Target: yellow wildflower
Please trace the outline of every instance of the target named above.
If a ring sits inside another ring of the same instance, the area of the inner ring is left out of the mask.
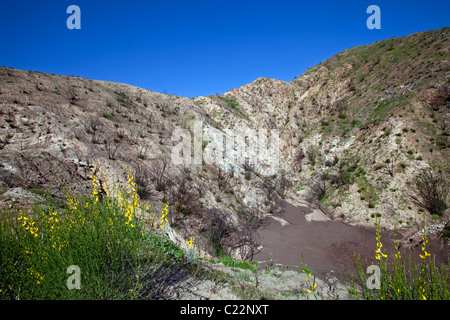
[[[424,294],[425,290],[426,289],[422,288],[421,299],[423,300],[427,300],[426,296]]]
[[[377,248],[375,252],[375,257],[377,260],[381,260],[382,257],[387,258],[387,255],[382,252],[381,249],[383,245],[382,244],[380,238],[381,240],[380,227],[380,222],[378,218],[376,218],[375,223],[376,231],[376,235],[377,245],[376,243]]]
[[[422,258],[424,260],[430,255],[426,250],[427,245],[428,241],[427,237],[426,236],[426,230],[425,219],[425,215],[424,217],[424,225],[422,230],[423,234],[422,239],[422,246],[421,250],[423,251],[423,255],[419,255],[421,259]]]
[[[419,255],[420,257],[421,258],[425,260],[429,255],[430,257],[430,252],[429,254],[426,250],[426,248],[428,241],[424,232],[424,236],[422,238],[423,242],[421,243],[423,244],[421,250],[422,250],[424,254],[423,255]]]
[[[168,223],[168,219],[166,217],[168,213],[168,209],[169,203],[168,201],[165,206],[162,210],[162,215],[160,219],[160,224],[161,222],[160,228],[163,228],[165,223]]]

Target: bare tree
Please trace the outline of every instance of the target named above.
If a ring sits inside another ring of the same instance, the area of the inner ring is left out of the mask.
[[[294,157],[294,164],[296,168],[300,171],[302,171],[302,164],[304,157],[305,159],[305,154],[302,148],[299,145],[299,147],[296,151]]]
[[[267,123],[267,127],[270,129],[274,129],[278,126],[277,125],[275,117],[269,117]]]
[[[144,165],[136,162],[133,166],[133,175],[135,179],[137,193],[141,199],[147,200],[156,198],[156,192],[153,188],[152,182],[151,175],[148,168]]]
[[[246,225],[243,225],[241,229],[236,233],[237,237],[237,241],[232,245],[233,249],[237,251],[242,259],[247,260],[252,260],[255,254],[261,251],[260,245],[260,241],[259,236],[255,233],[253,229]]]
[[[310,197],[313,201],[318,201],[322,200],[325,195],[327,189],[326,182],[322,174],[318,174],[312,178],[311,179],[309,183],[309,191],[308,193]]]
[[[151,172],[152,180],[153,181],[155,185],[156,191],[160,192],[161,191],[165,191],[169,184],[170,184],[170,180],[168,176],[168,172],[170,163],[170,157],[168,156],[161,156],[154,161]]]
[[[394,177],[395,161],[395,159],[393,158],[391,159],[387,159],[385,162],[384,168],[384,172],[388,174],[392,177]]]
[[[238,217],[241,221],[241,225],[244,225],[254,231],[258,229],[263,226],[267,219],[263,215],[264,209],[262,208],[262,204],[257,204],[252,206],[240,206],[237,210]]]
[[[181,174],[173,175],[170,179],[170,189],[168,190],[169,196],[169,200],[174,206],[177,212],[181,213],[184,215],[195,214],[199,214],[204,210],[199,200],[199,193],[194,187],[190,173],[188,170],[182,170]]]
[[[316,164],[316,160],[318,155],[318,150],[316,146],[310,145],[306,150],[306,156],[308,159],[311,165],[315,165]]]
[[[213,174],[213,178],[217,183],[219,191],[219,195],[223,194],[224,192],[227,193],[233,186],[232,187],[231,175],[220,167],[218,166],[213,166],[211,170],[212,174]]]
[[[276,174],[269,176],[264,177],[262,187],[265,193],[265,205],[269,213],[274,214],[279,213],[283,206],[283,200],[285,197],[286,190],[292,186],[292,182],[286,178],[286,174],[283,169],[280,174]]]
[[[1,150],[9,143],[7,139],[3,140],[0,140],[0,150]]]
[[[237,230],[230,222],[228,217],[226,213],[221,210],[216,208],[212,208],[207,210],[206,220],[204,224],[204,231],[213,247],[215,255],[219,255],[225,251],[225,241]]]
[[[264,192],[265,198],[264,204],[267,208],[267,211],[272,214],[274,214],[278,213],[278,209],[280,205],[280,198],[276,192],[276,185],[274,179],[277,176],[275,175],[271,176],[268,176],[264,177],[262,187],[265,193]]]
[[[414,177],[409,186],[409,191],[408,196],[417,204],[425,208],[432,214],[436,214],[442,216],[444,212],[448,207],[447,203],[448,191],[448,187],[446,179],[441,171],[436,171],[429,168],[421,169],[421,172]]]
[[[277,187],[277,192],[280,197],[284,199],[286,194],[286,190],[292,187],[292,182],[287,178],[285,170],[281,170],[278,176],[277,174],[275,179]]]
[[[239,254],[241,259],[252,260],[254,255],[260,250],[260,240],[255,231],[258,227],[242,219],[247,219],[241,214],[239,214],[239,221],[235,225],[227,212],[217,208],[213,208],[208,210],[205,218],[204,231],[212,245],[214,249],[214,254],[219,255],[222,253],[226,253],[230,248]],[[256,216],[254,208],[241,208],[252,216]]]
[[[119,144],[115,142],[113,138],[110,137],[104,140],[104,142],[105,146],[107,151],[108,159],[115,160],[115,155],[119,147]]]
[[[73,86],[69,86],[67,90],[67,96],[71,104],[74,104],[78,98],[75,88]]]
[[[246,180],[250,180],[252,174],[258,175],[260,171],[260,167],[258,164],[250,162],[251,161],[247,158],[245,158],[243,165],[244,172],[244,176]]]
[[[87,132],[90,134],[92,134],[92,143],[101,143],[100,139],[98,136],[98,132],[102,130],[103,126],[103,124],[99,119],[91,118],[88,124],[87,128]]]

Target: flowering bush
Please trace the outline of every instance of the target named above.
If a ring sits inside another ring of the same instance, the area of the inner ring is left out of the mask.
[[[33,207],[28,210],[17,209],[2,213],[0,224],[0,298],[5,299],[117,299],[137,297],[144,286],[149,285],[144,279],[150,279],[147,273],[158,268],[154,266],[163,263],[164,255],[155,256],[159,249],[153,247],[153,243],[145,229],[140,217],[143,212],[132,176],[128,175],[128,181],[125,190],[117,187],[111,188],[104,182],[100,183],[96,176],[91,175],[92,192],[89,196],[81,199],[67,194],[65,204],[49,200],[42,205]],[[66,285],[68,277],[67,268],[72,265],[79,266],[81,275],[81,290],[69,290]],[[145,209],[150,209],[148,204]]]
[[[428,240],[426,234],[425,222],[423,228],[422,244],[420,257],[422,261],[418,263],[409,256],[408,261],[399,249],[399,242],[395,240],[396,253],[389,259],[387,254],[383,253],[380,232],[380,222],[377,216],[375,224],[376,230],[377,248],[375,252],[375,258],[378,262],[378,266],[380,270],[380,288],[371,289],[366,286],[367,278],[359,256],[356,257],[356,264],[360,285],[358,286],[352,277],[351,284],[347,286],[349,296],[356,299],[383,300],[426,300],[430,299],[445,300],[450,299],[450,295],[448,289],[448,269],[443,265],[437,267],[427,251]]]

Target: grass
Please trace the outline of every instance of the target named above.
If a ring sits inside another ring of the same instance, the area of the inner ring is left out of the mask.
[[[122,102],[122,103],[126,102],[127,98],[128,98],[126,94],[124,92],[116,91],[115,92],[116,96],[117,94],[117,100],[118,102]]]
[[[102,116],[105,118],[115,122],[118,122],[118,119],[114,116],[110,114],[103,114]]]
[[[247,116],[238,108],[239,104],[235,99],[229,99],[225,97],[222,97],[222,99],[226,102],[229,107],[233,109],[240,115],[244,118],[248,120]]]
[[[233,259],[229,256],[222,256],[219,261],[220,262],[227,266],[237,268],[253,271],[251,272],[255,273],[258,271],[258,267],[256,262],[242,261],[237,261]]]
[[[92,300],[97,299],[107,300],[140,299],[151,299],[166,279],[182,269],[192,274],[198,279],[207,279],[222,282],[226,281],[227,277],[203,268],[195,246],[183,250],[168,239],[164,232],[162,237],[155,229],[147,229],[140,217],[144,216],[148,218],[149,205],[141,205],[139,199],[134,178],[129,176],[128,184],[125,190],[115,187],[111,188],[103,182],[102,190],[96,177],[91,175],[92,193],[88,196],[80,198],[67,194],[65,202],[49,198],[26,209],[14,208],[2,213],[0,223],[0,299],[19,300],[43,299],[48,300],[61,299],[65,300],[82,299]],[[222,256],[219,261],[229,267],[249,270],[257,274],[258,267],[256,262],[237,261],[228,256]],[[159,226],[164,230],[168,223],[169,203],[162,208]],[[78,282],[72,278],[79,272],[79,289],[70,287]],[[151,212],[149,216],[155,218],[155,213]],[[188,244],[194,245],[192,237]]]
[[[158,284],[156,279],[160,280],[171,265],[182,261],[183,252],[169,241],[146,231],[142,222],[138,217],[144,209],[139,204],[134,183],[130,177],[127,189],[128,199],[124,191],[116,188],[112,190],[105,186],[106,194],[100,191],[98,181],[92,176],[93,191],[90,196],[80,200],[73,196],[67,195],[67,205],[61,205],[49,200],[26,210],[18,209],[2,213],[0,227],[0,299],[117,299],[150,298],[157,289]],[[68,285],[70,266],[77,266],[80,271],[80,289],[69,289]]]
[[[375,208],[375,204],[379,199],[379,197],[376,190],[373,186],[367,179],[365,176],[360,177],[358,180],[359,191],[363,194],[361,195],[369,202],[368,205],[369,208]],[[362,168],[357,168],[360,169]]]

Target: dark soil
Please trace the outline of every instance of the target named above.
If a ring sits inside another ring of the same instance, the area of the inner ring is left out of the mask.
[[[266,226],[258,231],[263,249],[255,257],[255,261],[268,261],[270,256],[275,263],[291,266],[302,266],[302,258],[308,269],[315,271],[318,277],[324,279],[326,274],[332,270],[336,274],[350,274],[355,271],[355,253],[360,255],[364,266],[375,263],[376,237],[375,228],[368,228],[348,225],[340,221],[333,220],[329,221],[315,221],[309,222],[305,219],[305,215],[313,211],[308,207],[296,207],[290,204],[286,204],[284,211],[279,215],[290,224],[283,227],[277,220],[270,219]],[[443,245],[442,241],[430,239],[428,246],[428,250],[437,263],[444,262],[448,263],[448,257],[449,253],[448,246]],[[394,236],[392,231],[381,231],[382,249],[388,254],[395,253]],[[420,244],[412,250],[406,247],[405,252],[410,252],[414,260],[420,260],[421,248]],[[398,237],[399,241],[402,236],[399,231]]]

